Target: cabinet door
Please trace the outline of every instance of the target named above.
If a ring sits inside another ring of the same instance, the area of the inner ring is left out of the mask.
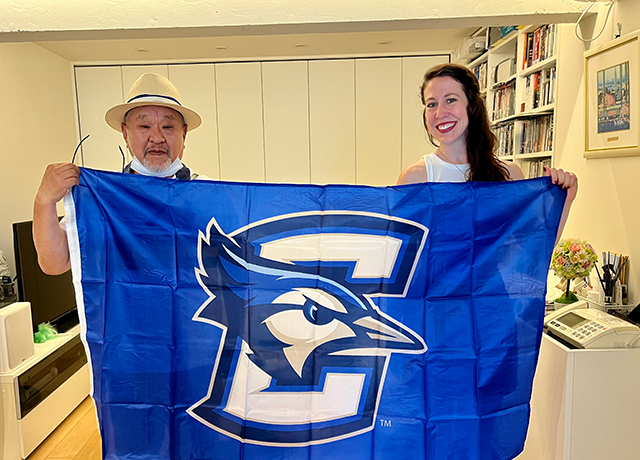
[[[122,66],[123,94],[123,100],[127,100],[129,91],[134,82],[143,74],[148,73],[156,73],[168,78],[168,66],[164,64],[160,65],[147,65],[143,66],[137,65]]]
[[[142,75],[146,73],[156,73],[168,78],[168,66],[163,64],[164,65],[148,65],[142,66],[136,65],[122,66],[122,92],[123,90],[122,98],[123,102],[127,102],[130,89],[134,82]],[[129,151],[124,146],[124,139],[122,142],[124,152],[126,157],[125,159],[125,163],[132,161],[133,157]]]
[[[221,180],[264,182],[265,176],[263,137],[262,93],[260,63],[223,63],[215,64],[216,82],[216,96],[218,104],[219,145],[220,165],[220,176]]]
[[[367,185],[394,185],[401,170],[401,148],[402,76],[402,58],[378,58],[376,59],[357,59],[356,65],[356,183]]]
[[[122,171],[122,157],[118,150],[119,144],[126,152],[124,141],[121,133],[110,128],[105,121],[105,114],[107,110],[116,105],[123,103],[123,92],[121,68],[117,66],[107,66],[103,67],[75,67],[80,139],[89,134],[89,138],[83,143],[75,163],[89,168],[113,171]]]
[[[161,75],[164,77],[169,78],[168,66],[165,64],[157,64],[153,65],[130,65],[122,66],[122,100],[126,102],[129,98],[129,91],[131,87],[142,74],[149,73],[156,73]],[[128,163],[133,159],[133,155],[123,147],[123,150],[126,156],[125,162]],[[177,93],[181,93],[179,89]],[[124,146],[124,139],[123,141],[122,140]]]
[[[309,132],[308,75],[308,63],[304,61],[293,61],[289,62],[262,62],[263,101],[264,105],[264,130],[266,181],[274,182],[310,183]]]
[[[202,125],[196,129],[188,132],[185,144],[185,151],[183,160],[193,172],[207,176],[212,179],[219,179],[218,132],[218,128],[215,95],[215,77],[213,64],[192,64],[187,65],[169,65],[169,78],[176,87],[180,95],[181,102],[184,106],[196,111],[202,117]]]
[[[403,92],[402,99],[403,103],[402,118],[402,168],[405,168],[419,160],[422,156],[436,150],[430,143],[423,122],[423,113],[424,107],[421,102],[420,89],[424,75],[430,68],[436,65],[449,62],[449,55],[417,57],[403,57]]]
[[[309,95],[311,162],[311,182],[319,184],[334,183],[355,184],[355,106],[354,59],[343,60],[322,60],[309,62]]]

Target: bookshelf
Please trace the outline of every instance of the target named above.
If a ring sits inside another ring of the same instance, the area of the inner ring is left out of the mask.
[[[549,167],[553,166],[554,147],[555,113],[558,43],[558,25],[554,24],[523,27],[518,40],[518,106],[519,119],[516,123],[514,139],[517,144],[515,158],[517,159],[526,177],[537,177],[543,174],[545,166]]]
[[[484,35],[488,50],[471,60],[460,57],[453,62],[465,65],[471,69],[479,79],[481,91],[492,127],[498,139],[497,154],[503,160],[517,162],[526,177],[536,177],[543,174],[543,166],[554,166],[554,157],[557,148],[555,132],[559,129],[558,123],[567,124],[558,115],[559,107],[557,103],[559,76],[566,61],[566,67],[581,65],[579,60],[581,51],[577,48],[570,24],[540,24],[536,25],[480,28],[474,35]],[[566,70],[564,85],[570,84],[570,70]]]

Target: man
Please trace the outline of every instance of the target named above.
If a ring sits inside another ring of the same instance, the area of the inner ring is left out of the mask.
[[[122,172],[189,180],[198,177],[180,162],[184,151],[187,132],[200,126],[202,119],[196,112],[181,105],[178,92],[172,83],[161,75],[149,73],[141,76],[132,86],[126,103],[118,105],[107,111],[105,119],[110,127],[122,132],[127,148],[133,156],[133,160]],[[56,205],[66,194],[72,186],[79,184],[80,169],[72,163],[59,163],[49,165],[45,172],[34,202],[33,235],[40,266],[45,273],[53,275],[63,273],[70,269],[70,258],[65,228],[59,224]]]

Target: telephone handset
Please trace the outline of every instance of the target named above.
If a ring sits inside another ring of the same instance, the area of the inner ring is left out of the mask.
[[[599,310],[588,308],[587,301],[580,301],[568,305],[546,316],[544,320],[545,327],[549,333],[579,348],[599,349],[618,348],[640,348],[640,327]]]

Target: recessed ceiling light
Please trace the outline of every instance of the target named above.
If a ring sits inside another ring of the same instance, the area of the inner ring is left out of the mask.
[[[393,41],[389,40],[382,40],[377,42],[378,45],[388,45],[393,43]]]
[[[148,48],[137,48],[136,47],[135,52],[146,53],[150,52],[151,50]]]
[[[299,43],[292,45],[296,48],[304,48],[308,47],[308,44],[304,43]]]
[[[224,45],[219,45],[214,48],[217,50],[227,50],[228,48],[228,46]]]

